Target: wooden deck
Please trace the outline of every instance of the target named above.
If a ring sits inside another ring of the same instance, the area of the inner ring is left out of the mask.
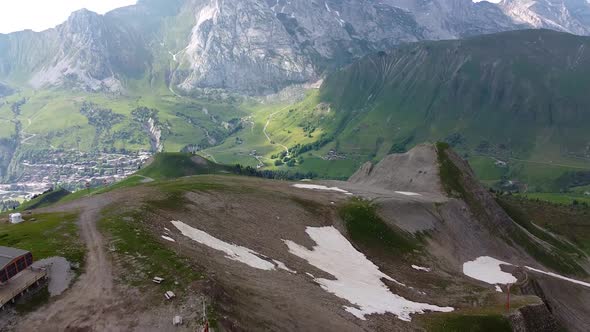
[[[0,286],[0,308],[3,308],[5,304],[10,302],[17,297],[26,291],[32,286],[36,284],[39,281],[47,277],[47,272],[45,269],[29,268],[21,272],[11,279],[5,284]]]

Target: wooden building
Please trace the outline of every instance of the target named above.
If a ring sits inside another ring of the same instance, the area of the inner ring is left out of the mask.
[[[8,282],[12,278],[18,274],[19,272],[23,271],[33,264],[33,257],[31,253],[27,251],[19,249],[0,246],[0,284]]]

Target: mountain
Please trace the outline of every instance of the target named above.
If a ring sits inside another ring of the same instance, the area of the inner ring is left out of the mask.
[[[0,80],[15,93],[0,100],[0,174],[11,181],[64,181],[59,174],[39,172],[36,165],[51,165],[57,152],[70,162],[90,163],[100,153],[151,151],[204,151],[223,162],[265,167],[300,167],[304,172],[315,171],[327,176],[346,177],[365,161],[379,158],[426,140],[448,140],[462,152],[472,154],[479,175],[492,184],[502,180],[558,189],[557,178],[578,178],[578,174],[563,174],[587,169],[588,144],[585,140],[585,83],[586,39],[547,31],[511,33],[482,38],[481,34],[525,28],[503,12],[501,5],[466,0],[298,1],[141,0],[137,5],[121,8],[101,16],[82,9],[58,27],[37,33],[29,31],[0,35]],[[92,172],[68,181],[79,183],[88,176],[104,176],[104,170],[96,166]],[[326,78],[322,91],[308,90],[310,83]],[[533,162],[512,161],[515,167],[501,167],[509,157]],[[554,172],[529,169],[565,165]],[[438,44],[423,40],[445,39]],[[291,149],[299,161],[290,159]],[[74,150],[86,157],[71,155]]]
[[[584,0],[504,0],[498,4],[503,12],[517,22],[537,28],[547,28],[579,35],[590,35],[590,4]]]
[[[496,7],[486,4],[474,4],[468,0],[393,1],[377,2],[365,0],[325,1],[306,0],[297,2],[256,0],[234,2],[215,0],[190,0],[182,1],[144,0],[133,6],[115,10],[103,16],[84,10],[75,13],[61,26],[38,33],[27,31],[0,36],[0,78],[5,78],[37,89],[56,86],[91,91],[124,92],[128,81],[146,80],[150,85],[165,84],[180,93],[189,94],[196,89],[223,89],[251,94],[275,92],[288,85],[318,80],[323,74],[364,55],[392,47],[402,42],[430,39],[446,39],[513,29],[519,27]]]
[[[392,152],[404,151],[418,143],[426,141],[447,141],[477,164],[476,170],[486,180],[518,180],[533,189],[557,190],[553,183],[565,172],[574,172],[590,168],[590,143],[587,133],[590,128],[590,98],[586,92],[590,87],[590,54],[586,51],[590,45],[590,39],[548,30],[522,30],[468,38],[463,40],[412,43],[368,56],[328,76],[317,93],[310,96],[303,102],[273,116],[267,132],[274,142],[289,148],[291,157],[304,159],[301,167],[307,170],[316,170],[339,176],[349,175],[366,160],[380,159]],[[230,141],[209,151],[214,155],[230,155],[232,150],[243,149]],[[257,141],[247,133],[239,131],[236,135],[247,143]],[[255,145],[251,149],[265,151],[261,145]],[[279,149],[278,145],[273,153],[275,158]],[[260,127],[268,118],[263,118]]]
[[[68,21],[54,29],[38,33],[28,31],[12,34],[0,39],[0,71],[6,78],[26,79],[28,85],[36,89],[57,86],[92,91],[104,91],[117,92],[122,90],[122,78],[141,75],[149,55],[139,35],[130,33],[115,21],[87,10],[82,10],[72,14]]]
[[[164,85],[177,94],[190,95],[197,91],[219,89],[254,95],[274,93],[291,84],[315,82],[326,74],[365,55],[388,49],[404,42],[451,39],[531,27],[556,29],[577,34],[586,34],[590,31],[589,4],[583,0],[546,0],[540,1],[506,0],[497,5],[486,2],[473,3],[469,0],[390,0],[386,1],[354,0],[308,0],[295,2],[280,0],[252,0],[235,2],[216,0],[140,0],[137,5],[116,9],[103,16],[84,10],[73,13],[67,21],[55,28],[38,33],[26,31],[0,36],[0,79],[37,89],[59,87],[84,91],[102,91],[120,94],[138,84],[156,89]]]
[[[49,199],[63,194],[54,191],[38,197],[42,210],[28,210],[20,227],[0,223],[0,244],[29,249],[35,257],[63,256],[60,266],[65,270],[80,263],[80,277],[56,296],[53,287],[44,306],[36,306],[27,314],[9,310],[3,312],[0,329],[8,331],[56,330],[65,325],[72,329],[109,330],[167,330],[170,326],[170,312],[183,318],[182,330],[200,330],[204,317],[214,329],[224,331],[449,331],[529,331],[532,325],[536,331],[588,331],[590,289],[587,250],[588,229],[583,227],[589,208],[566,209],[580,218],[575,224],[580,230],[561,233],[573,224],[548,217],[543,228],[530,222],[530,207],[506,196],[496,196],[479,184],[466,162],[445,144],[422,144],[404,154],[390,155],[378,164],[368,164],[348,181],[292,182],[267,179],[272,173],[221,165],[187,154],[160,154],[143,170],[121,183],[71,194],[49,203]],[[165,301],[162,294],[170,290],[176,295],[172,301]],[[506,308],[506,292],[510,291],[510,309]],[[550,206],[545,211],[558,211]],[[501,205],[509,207],[509,215]]]
[[[403,3],[404,7],[394,1],[381,2],[353,0],[339,1],[261,1],[225,2],[213,0],[196,2],[200,4],[189,9],[196,14],[197,21],[192,30],[190,43],[176,57],[180,64],[180,76],[173,78],[183,90],[189,90],[200,87],[227,88],[234,90],[259,87],[264,89],[255,92],[271,91],[282,85],[316,80],[327,70],[335,68],[367,53],[389,48],[402,42],[427,39],[455,38],[467,35],[505,30],[516,26],[498,10],[491,7],[474,5],[469,1],[453,1],[450,5],[445,1]]]

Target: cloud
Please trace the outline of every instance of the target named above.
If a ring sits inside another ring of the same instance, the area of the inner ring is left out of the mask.
[[[0,4],[0,33],[6,33],[28,29],[36,31],[40,31],[52,28],[64,22],[69,16],[74,11],[84,8],[103,14],[113,9],[129,5],[135,4],[138,0],[3,0]]]

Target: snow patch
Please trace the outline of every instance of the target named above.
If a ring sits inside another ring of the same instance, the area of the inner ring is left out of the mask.
[[[416,270],[427,272],[431,272],[431,269],[429,268],[419,266],[415,265],[411,265],[412,268]]]
[[[509,273],[503,272],[501,269],[500,265],[513,265],[488,256],[484,256],[476,259],[476,260],[467,262],[463,264],[463,273],[472,278],[491,284],[510,284],[514,283],[518,280]]]
[[[531,271],[539,273],[566,281],[584,286],[590,288],[590,283],[585,282],[573,279],[563,276],[551,272],[547,272],[543,271],[530,267],[526,266],[526,270],[527,269]]]
[[[291,269],[286,266],[283,262],[276,260],[273,259],[272,261],[275,263],[278,268],[291,273],[293,274],[297,274],[297,271]]]
[[[162,235],[161,237],[166,240],[172,242],[176,242],[174,239],[168,236]]]
[[[396,191],[395,193],[407,196],[422,196],[421,194],[412,192]]]
[[[324,290],[349,301],[352,306],[345,306],[345,310],[364,321],[366,315],[392,313],[402,320],[411,321],[411,314],[422,313],[429,311],[450,312],[455,310],[451,307],[443,307],[422,303],[413,302],[391,292],[381,279],[397,282],[392,278],[381,272],[379,268],[353,247],[349,241],[334,227],[308,227],[306,231],[310,238],[316,242],[316,246],[311,250],[291,241],[285,241],[291,253],[306,260],[312,265],[334,276],[334,280],[319,278],[313,278]]]
[[[337,187],[328,187],[323,185],[303,184],[294,184],[293,187],[301,189],[319,190],[330,191],[338,192],[343,193],[348,195],[352,195],[352,194],[345,190],[341,189]]]
[[[224,252],[226,254],[226,258],[243,263],[255,268],[263,270],[275,270],[275,266],[272,262],[262,259],[258,253],[248,248],[228,243],[214,237],[198,229],[192,227],[180,221],[171,221],[172,224],[185,236],[190,238],[195,241],[207,246],[213,249]]]
[[[505,265],[514,266],[513,264],[507,263],[488,256],[484,256],[476,259],[476,260],[464,263],[463,268],[464,274],[475,279],[491,284],[509,284],[514,283],[518,280],[514,276],[501,270],[500,265]],[[546,275],[555,278],[580,285],[590,288],[590,283],[581,281],[560,275],[552,272],[548,272],[527,266],[523,267],[530,271]]]
[[[495,288],[496,291],[502,293],[503,293],[502,288],[498,285],[496,285]]]

